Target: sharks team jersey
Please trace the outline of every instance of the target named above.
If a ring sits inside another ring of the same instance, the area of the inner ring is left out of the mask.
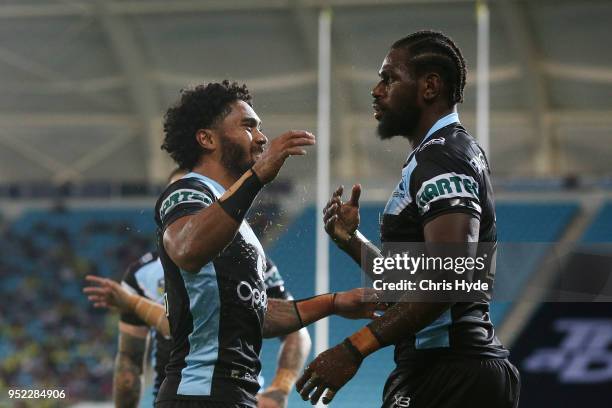
[[[387,204],[382,218],[381,237],[383,244],[391,242],[424,242],[424,227],[427,222],[442,214],[460,212],[471,214],[480,220],[479,242],[496,243],[496,228],[494,202],[490,179],[490,171],[484,153],[459,122],[457,113],[453,113],[439,120],[409,157],[402,170],[402,177]],[[459,355],[474,355],[505,358],[508,354],[496,337],[490,319],[488,301],[474,303],[456,303],[429,326],[412,336],[396,344],[395,355],[396,362],[411,360],[431,353]]]
[[[202,400],[256,406],[255,396],[259,388],[258,377],[261,367],[259,359],[264,317],[267,306],[267,296],[264,284],[264,273],[266,269],[266,256],[259,241],[246,221],[242,222],[232,242],[215,258],[195,273],[182,270],[166,254],[163,244],[163,235],[166,228],[180,217],[194,214],[207,208],[226,191],[217,181],[196,173],[190,173],[168,187],[159,198],[155,208],[160,256],[164,269],[170,330],[174,343],[169,363],[166,367],[166,377],[159,391],[157,401],[180,400]]]
[[[164,295],[165,291],[163,267],[157,253],[149,252],[128,267],[121,283],[129,292],[143,296],[160,304],[164,304]],[[151,330],[153,337],[153,360],[152,364],[154,368],[153,395],[157,395],[160,386],[165,377],[165,367],[169,359],[172,345],[171,338],[167,338],[154,330]],[[266,259],[266,270],[264,274],[264,283],[268,298],[290,299],[291,295],[285,288],[283,279],[277,267],[271,260]],[[137,326],[148,326],[139,317],[132,313],[121,314],[120,320],[125,323]]]
[[[130,292],[147,298],[159,304],[164,304],[164,274],[162,266],[157,253],[149,252],[128,267],[121,283],[124,288]],[[153,389],[153,396],[157,395],[160,386],[165,376],[165,366],[168,361],[172,344],[170,338],[166,338],[160,333],[152,329],[151,333],[154,340],[152,343],[152,367],[154,368]],[[148,327],[148,325],[133,313],[127,313],[120,316],[122,322],[136,326]]]

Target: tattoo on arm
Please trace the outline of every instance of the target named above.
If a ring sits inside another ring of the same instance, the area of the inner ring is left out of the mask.
[[[308,332],[304,327],[298,331],[290,334],[285,337],[279,351],[278,362],[278,369],[288,369],[296,373],[299,373],[303,367],[311,347],[311,341]]]
[[[124,333],[120,332],[119,337],[119,349],[116,357],[114,373],[113,392],[116,407],[121,408],[126,408],[137,407],[139,402],[141,389],[141,375],[143,371],[143,364],[146,345],[146,338],[137,337]]]
[[[264,321],[263,334],[264,338],[269,338],[276,337],[290,333],[300,329],[303,326],[301,320],[297,312],[293,301],[278,299],[268,299],[268,306]]]

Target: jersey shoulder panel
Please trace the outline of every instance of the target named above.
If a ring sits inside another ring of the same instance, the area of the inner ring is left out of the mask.
[[[217,199],[211,188],[197,178],[193,177],[180,179],[168,186],[159,197],[155,207],[155,219],[158,227],[164,228],[179,218],[184,216],[193,214],[203,209],[208,207]]]
[[[124,289],[133,294],[149,298],[142,285],[139,281],[139,272],[157,262],[159,258],[157,252],[148,252],[142,256],[136,261],[129,265],[122,279],[121,284]],[[125,323],[138,326],[146,326],[146,323],[142,321],[139,317],[132,313],[121,313],[120,320]]]
[[[285,283],[277,267],[270,258],[266,258],[266,270],[264,274],[264,283],[268,297],[273,298],[287,299],[290,298],[290,294],[285,288]]]
[[[488,171],[488,166],[482,167],[486,161],[474,139],[461,126],[457,125],[444,128],[421,146],[415,154],[416,165],[411,175],[409,190],[421,216],[425,219],[444,212],[468,212],[477,216],[481,214],[480,192],[485,187],[482,171]]]
[[[146,296],[141,286],[138,281],[137,276],[137,272],[147,265],[157,261],[159,258],[157,252],[148,252],[143,255],[137,260],[131,263],[126,270],[122,278],[122,285],[128,290],[132,292],[141,296]]]

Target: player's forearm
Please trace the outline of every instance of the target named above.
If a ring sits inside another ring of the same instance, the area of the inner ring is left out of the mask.
[[[299,330],[288,335],[284,338],[280,348],[277,369],[274,377],[271,383],[264,392],[264,394],[270,394],[275,392],[279,392],[287,396],[294,385],[296,380],[304,365],[306,358],[310,352],[311,344],[310,336],[305,328]]]
[[[165,308],[161,305],[150,300],[142,296],[136,295],[131,295],[128,304],[129,311],[133,313],[146,323],[149,327],[153,328],[165,337],[169,337],[170,335],[169,322],[165,314]]]
[[[290,301],[278,299],[269,299],[264,323],[263,336],[267,338],[286,335],[334,313],[334,294],[325,294],[310,298],[294,301]]]
[[[175,263],[183,269],[192,272],[197,272],[221,252],[232,241],[252,203],[263,185],[252,170],[248,170],[242,177],[227,190],[219,200],[204,210],[193,216],[178,220],[169,226],[164,236],[164,246]]]
[[[372,321],[368,325],[352,335],[347,339],[355,348],[363,358],[383,347],[394,344],[408,336],[413,335],[424,328],[440,316],[443,312],[449,308],[450,303],[439,303],[401,302],[394,305],[386,311],[384,315]]]
[[[291,333],[284,337],[279,351],[278,364],[278,368],[277,372],[282,369],[291,371],[297,374],[302,370],[306,359],[310,351],[312,343],[306,327],[295,332]]]
[[[370,266],[374,259],[381,256],[381,251],[357,230],[345,243],[339,243],[338,246],[350,256],[368,275],[370,277],[374,279],[374,276],[371,272],[372,268]]]
[[[119,408],[130,408],[138,406],[140,397],[142,379],[141,379],[146,341],[144,338],[140,338],[128,335],[124,333],[120,333],[119,342],[119,350],[115,362],[113,385],[113,391],[115,406]]]

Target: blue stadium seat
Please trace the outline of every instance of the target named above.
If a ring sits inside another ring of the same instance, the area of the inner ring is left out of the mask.
[[[581,241],[585,243],[595,243],[612,242],[612,202],[608,202],[603,205],[583,235]]]

